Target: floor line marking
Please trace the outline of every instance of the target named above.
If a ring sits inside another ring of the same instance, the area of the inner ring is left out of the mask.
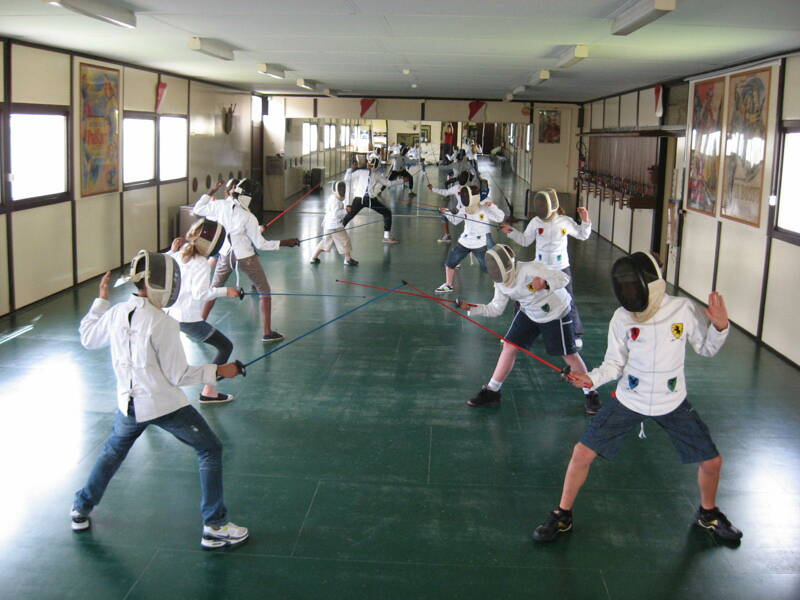
[[[314,503],[316,497],[322,481],[320,478],[317,483],[314,493],[310,502],[302,523],[299,530],[290,555],[291,557],[295,557],[294,556],[305,526],[307,520]]]

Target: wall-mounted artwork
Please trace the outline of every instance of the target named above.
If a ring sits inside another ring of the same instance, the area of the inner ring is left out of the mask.
[[[119,164],[120,74],[119,70],[81,63],[79,71],[80,107],[80,137],[81,197],[117,191],[119,187]]]
[[[431,142],[431,125],[420,125],[420,142]]]
[[[555,144],[560,143],[561,123],[560,110],[540,110],[538,113],[539,127],[538,132],[538,142],[541,144]]]
[[[728,102],[727,124],[723,173],[722,198],[721,212],[722,216],[758,227],[760,223],[762,190],[766,149],[771,68],[764,68],[730,76],[730,96]]]
[[[719,78],[695,83],[693,95],[692,124],[688,185],[687,208],[715,216],[719,184],[719,173],[722,139],[722,110],[725,91],[725,78]]]

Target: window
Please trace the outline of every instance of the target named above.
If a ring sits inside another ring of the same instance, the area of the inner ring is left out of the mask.
[[[344,125],[340,127],[340,146],[345,147],[350,145],[350,125]]]
[[[312,152],[316,152],[318,148],[318,125],[311,123],[303,123],[302,132],[302,154],[304,155]]]
[[[800,234],[800,173],[797,168],[800,163],[800,130],[785,133],[783,155],[783,166],[781,175],[780,194],[777,223],[778,228]]]
[[[123,183],[127,184],[155,180],[155,118],[141,118],[125,117],[123,121]]]
[[[161,181],[180,179],[187,177],[187,159],[188,125],[186,117],[163,116],[159,118],[159,177]]]
[[[251,101],[251,122],[255,125],[262,123],[262,119],[263,101],[260,96],[252,96]]]
[[[514,145],[514,132],[515,126],[512,122],[509,126],[508,140],[511,145]]]
[[[530,152],[531,148],[531,131],[532,127],[529,123],[527,126],[526,124],[525,142],[526,152]]]
[[[17,113],[10,115],[10,157],[12,178],[11,193],[13,201],[63,193],[67,191],[67,116],[62,114],[25,114]]]
[[[323,126],[324,144],[324,149],[330,149],[335,147],[336,143],[336,126],[332,124],[328,124]]]

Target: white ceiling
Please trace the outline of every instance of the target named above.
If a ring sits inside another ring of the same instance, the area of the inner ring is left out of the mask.
[[[680,0],[676,10],[627,37],[610,35],[611,15],[628,0],[221,0],[140,0],[116,3],[137,12],[138,27],[127,31],[36,0],[0,0],[0,35],[86,52],[253,90],[281,93],[309,93],[294,86],[295,78],[311,79],[346,95],[481,98],[500,98],[517,86],[527,83],[541,69],[551,69],[551,81],[528,90],[518,98],[583,101],[800,47],[800,0]],[[193,35],[224,40],[236,48],[235,61],[227,62],[188,50],[187,41]],[[554,69],[557,55],[573,44],[587,44],[591,56],[569,69]],[[287,68],[287,79],[282,82],[256,73],[257,63],[276,63]],[[403,68],[411,68],[411,76],[402,75]]]

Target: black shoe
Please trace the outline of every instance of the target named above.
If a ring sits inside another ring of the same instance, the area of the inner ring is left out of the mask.
[[[740,530],[733,526],[724,514],[716,507],[711,511],[705,511],[699,507],[695,515],[695,521],[698,526],[712,531],[715,535],[722,539],[727,540],[737,541],[741,539],[743,534]]]
[[[344,261],[344,265],[349,266],[358,266],[359,262],[356,260],[352,258],[351,259]]]
[[[501,391],[491,391],[485,386],[483,386],[477,395],[467,401],[467,404],[472,407],[499,404],[501,400]]]
[[[272,331],[271,333],[267,334],[262,337],[262,342],[279,342],[284,340],[284,336],[276,331]]]
[[[314,258],[313,258],[309,261],[311,265],[312,264],[317,265],[315,264],[320,264],[321,260],[317,257]]]
[[[214,396],[205,396],[200,393],[199,400],[199,404],[218,404],[230,402],[234,399],[234,395],[230,394],[219,393]]]
[[[599,392],[593,390],[584,395],[585,401],[585,411],[586,415],[592,416],[598,413],[601,407],[599,396]]]
[[[565,515],[561,510],[557,508],[550,513],[544,523],[535,529],[532,535],[533,541],[546,542],[552,541],[561,533],[566,533],[572,530],[572,515]]]

